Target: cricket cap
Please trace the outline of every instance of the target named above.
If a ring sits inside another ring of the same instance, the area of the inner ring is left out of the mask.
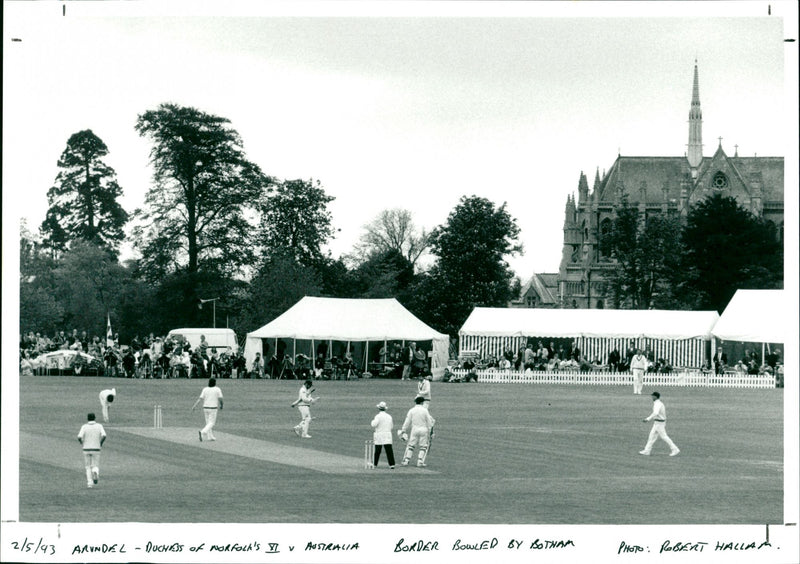
[[[655,397],[656,399],[660,399],[660,393],[656,391],[652,392],[651,396]]]

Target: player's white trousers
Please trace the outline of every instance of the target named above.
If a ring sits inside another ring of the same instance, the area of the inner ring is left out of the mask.
[[[419,446],[419,451],[417,460],[418,464],[424,464],[428,448],[429,430],[427,427],[421,426],[423,427],[412,427],[407,446],[404,453],[403,464],[408,464],[413,455],[415,447]]]
[[[672,452],[679,449],[666,433],[665,426],[665,422],[661,422],[655,421],[651,430],[643,452],[650,453],[653,446],[659,436],[670,448]]]
[[[204,408],[204,414],[206,425],[201,431],[202,434],[213,440],[215,438],[212,431],[217,419],[218,408]]]
[[[633,394],[641,394],[643,387],[643,377],[644,371],[639,369],[633,369]]]
[[[102,413],[104,421],[104,422],[108,422],[109,420],[109,413],[108,409],[109,407],[108,403],[105,401],[101,401]]]
[[[299,425],[302,435],[308,435],[309,428],[311,420],[310,409],[308,406],[303,405],[299,405],[298,408],[302,419]]]
[[[87,480],[87,484],[91,484],[93,480],[92,473],[94,470],[99,476],[99,467],[100,451],[93,451],[83,450],[84,455],[85,469]]]

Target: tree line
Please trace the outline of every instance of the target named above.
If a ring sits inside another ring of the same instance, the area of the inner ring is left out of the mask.
[[[409,210],[384,210],[369,224],[351,254],[335,259],[322,249],[336,235],[328,205],[333,199],[317,179],[280,179],[269,175],[247,158],[241,138],[227,119],[189,107],[164,104],[138,116],[134,129],[152,144],[149,159],[153,174],[142,208],[128,212],[117,202],[123,191],[112,168],[103,162],[109,148],[89,129],[71,135],[58,162],[59,173],[48,193],[48,213],[36,234],[21,226],[20,330],[46,332],[74,328],[104,335],[107,315],[123,339],[184,326],[211,326],[211,314],[201,300],[213,299],[217,326],[233,327],[242,336],[275,318],[305,295],[359,298],[395,298],[429,325],[454,337],[474,306],[503,307],[519,295],[520,285],[506,259],[523,252],[517,221],[500,205],[478,196],[463,196],[443,224],[428,232],[415,226]],[[770,246],[763,222],[731,202],[719,198],[694,207],[684,226],[640,221],[632,208],[620,208],[607,244],[620,267],[608,291],[617,307],[650,307],[664,303],[675,308],[698,309],[725,301],[731,287],[741,283],[773,287],[782,282],[782,247]],[[724,268],[707,256],[709,237],[726,249]],[[135,257],[119,260],[127,226]],[[729,240],[715,230],[742,229]],[[419,265],[426,252],[433,257],[429,265]],[[726,221],[717,221],[717,213],[726,213]]]

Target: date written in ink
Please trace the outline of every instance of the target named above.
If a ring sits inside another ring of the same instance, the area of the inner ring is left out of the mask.
[[[12,549],[25,553],[51,555],[55,555],[55,545],[46,543],[42,537],[38,538],[38,540],[29,539],[26,537],[22,542],[16,541],[11,541],[10,544]]]

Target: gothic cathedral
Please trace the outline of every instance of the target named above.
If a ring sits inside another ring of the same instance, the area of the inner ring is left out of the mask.
[[[584,172],[579,175],[577,202],[573,194],[567,198],[565,213],[563,249],[558,276],[558,308],[610,308],[606,294],[606,279],[616,266],[608,251],[602,244],[604,234],[610,231],[617,206],[626,198],[629,206],[637,208],[643,220],[654,214],[674,214],[685,217],[693,204],[716,192],[732,196],[743,207],[773,223],[782,241],[784,216],[784,157],[740,157],[737,150],[731,157],[723,150],[721,140],[712,157],[703,157],[702,124],[697,61],[695,61],[691,104],[689,115],[689,133],[687,151],[683,157],[641,157],[619,156],[602,178],[596,173],[591,192]]]

